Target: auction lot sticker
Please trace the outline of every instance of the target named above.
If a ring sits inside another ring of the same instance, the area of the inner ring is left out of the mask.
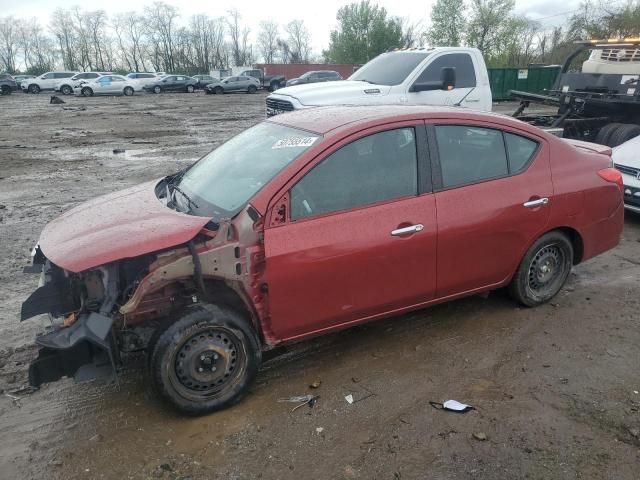
[[[279,140],[272,146],[272,149],[289,148],[308,147],[312,145],[316,141],[318,137],[295,137],[291,138],[287,138]]]

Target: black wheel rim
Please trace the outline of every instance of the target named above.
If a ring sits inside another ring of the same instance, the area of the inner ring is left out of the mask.
[[[246,356],[243,344],[236,334],[229,329],[217,326],[212,326],[204,328],[182,340],[173,351],[169,365],[169,379],[174,389],[183,397],[195,401],[203,401],[220,394],[238,381],[246,368]]]
[[[545,245],[536,253],[531,262],[528,273],[528,287],[536,296],[543,297],[554,294],[561,285],[566,267],[566,259],[565,252],[557,244]]]

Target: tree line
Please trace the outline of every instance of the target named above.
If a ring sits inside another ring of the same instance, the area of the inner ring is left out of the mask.
[[[515,0],[438,0],[432,8],[430,25],[425,29],[421,21],[414,22],[390,15],[386,9],[368,0],[363,0],[339,8],[336,16],[337,26],[330,33],[329,47],[318,55],[312,51],[310,33],[302,18],[282,25],[272,20],[260,22],[255,37],[237,9],[231,9],[222,18],[200,14],[184,19],[177,8],[160,1],[144,6],[142,11],[108,15],[102,10],[88,11],[78,7],[55,10],[46,29],[35,20],[0,16],[0,71],[37,74],[60,67],[71,70],[138,71],[161,71],[194,74],[236,66],[250,65],[261,59],[264,63],[299,63],[320,62],[362,64],[379,54],[390,49],[420,46],[470,46],[479,48],[490,66],[525,66],[531,63],[560,63],[579,39],[620,37],[640,34],[640,0],[596,4],[591,0],[584,1],[577,10],[566,12],[550,12],[549,18],[566,18],[562,26],[545,27],[545,17],[537,22],[515,12]]]

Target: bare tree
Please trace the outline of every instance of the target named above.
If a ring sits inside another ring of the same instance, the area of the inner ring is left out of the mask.
[[[231,43],[231,52],[234,64],[238,66],[248,65],[252,63],[252,49],[248,41],[250,29],[240,25],[241,16],[237,9],[233,9],[228,11],[227,22]]]
[[[145,31],[145,22],[142,16],[134,12],[118,14],[112,19],[113,29],[117,40],[120,58],[126,65],[128,70],[139,72],[146,70],[145,57],[145,42],[146,38]]]
[[[176,24],[179,16],[178,10],[175,7],[162,2],[155,2],[150,6],[146,6],[144,11],[147,22],[147,26],[152,45],[152,60],[156,68],[171,72],[176,70],[176,64],[174,56],[174,48]]]
[[[71,70],[75,70],[78,66],[75,53],[76,43],[74,24],[72,19],[70,18],[65,10],[58,8],[52,14],[50,23],[50,27],[58,43],[64,67]]]
[[[260,23],[260,31],[258,35],[258,47],[265,63],[269,64],[273,63],[278,51],[278,44],[279,26],[277,22],[271,20],[269,21],[264,21]]]
[[[293,20],[284,27],[288,35],[287,42],[289,48],[290,62],[293,63],[308,63],[309,61],[311,36],[305,25],[303,20]]]
[[[16,26],[16,20],[13,16],[0,18],[0,61],[3,66],[3,69],[11,73],[16,72],[17,48],[18,32]]]

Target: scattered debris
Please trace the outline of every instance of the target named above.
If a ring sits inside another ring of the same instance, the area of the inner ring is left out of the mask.
[[[65,102],[57,96],[54,95],[50,97],[50,104],[63,104],[67,102]]]
[[[564,384],[568,384],[568,378],[561,378],[559,379],[560,383]]]
[[[68,107],[62,107],[63,110],[72,111],[84,111],[86,110],[86,106],[82,105],[84,106]]]
[[[322,381],[318,379],[314,381],[309,385],[309,388],[316,389],[320,387],[322,382],[320,382]]]
[[[606,352],[609,356],[616,358],[620,356],[617,352],[613,351],[614,350],[607,349]]]
[[[103,440],[103,436],[101,434],[97,434],[93,436],[88,440],[91,442],[98,442]]]
[[[353,383],[359,383],[361,381],[360,378],[356,377],[352,377],[352,379],[351,379]]]
[[[629,428],[628,430],[631,435],[635,438],[640,438],[640,429],[636,428]]]
[[[486,441],[487,439],[487,437],[485,433],[481,432],[477,432],[472,434],[473,438],[480,441]]]
[[[113,149],[113,154],[118,154],[125,153],[125,149],[115,148],[117,149]]]
[[[160,465],[159,468],[165,471],[173,472],[173,467],[169,464],[168,463],[164,463]]]
[[[448,400],[443,403],[441,403],[430,401],[429,404],[433,407],[440,410],[445,410],[452,411],[460,413],[465,413],[475,408],[473,406],[462,403],[455,400]]]
[[[317,427],[315,430],[317,435],[323,434],[321,433],[325,430],[324,429],[323,427]]]
[[[354,399],[352,394],[348,394],[350,395],[345,396],[345,401],[346,399],[347,403],[352,404],[354,403]]]
[[[300,404],[296,406],[290,411],[292,412],[296,411],[296,410],[305,405],[309,405],[310,409],[314,406],[319,398],[319,396],[310,394],[309,395],[295,396],[284,398],[278,399],[278,402],[298,403]]]

